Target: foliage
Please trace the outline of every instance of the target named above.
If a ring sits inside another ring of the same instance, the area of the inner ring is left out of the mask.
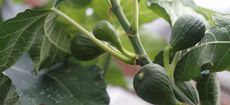
[[[229,34],[230,30],[230,15],[222,15],[198,6],[191,0],[87,0],[56,0],[56,2],[51,2],[46,6],[39,9],[28,9],[14,17],[0,23],[0,104],[5,105],[83,105],[109,105],[109,98],[107,93],[105,79],[109,83],[122,86],[127,88],[123,75],[115,63],[118,61],[133,65],[140,65],[141,69],[136,75],[134,81],[134,87],[138,96],[153,104],[165,105],[169,104],[176,105],[185,105],[185,103],[191,105],[218,105],[219,100],[218,93],[218,83],[215,77],[215,73],[230,69],[230,38]],[[164,42],[158,43],[159,39],[152,39],[154,33],[147,32],[140,26],[157,18],[162,18],[166,20],[172,28],[172,36],[169,43],[165,44]],[[191,80],[195,80],[198,83],[196,87],[192,86]],[[190,13],[189,17],[183,18],[185,13]],[[197,33],[201,36],[197,36],[193,33]],[[164,47],[164,49],[158,47],[157,45]],[[178,46],[182,48],[173,49]],[[80,38],[81,34],[85,38]],[[164,98],[158,96],[161,94]],[[155,60],[151,59],[155,56]],[[115,58],[111,59],[112,55]],[[91,60],[87,62],[84,60]]]
[[[2,74],[0,76],[0,91],[1,89],[0,94],[0,104],[3,105],[21,105],[20,103],[18,93],[17,95],[15,87],[12,85],[12,82],[9,78]]]

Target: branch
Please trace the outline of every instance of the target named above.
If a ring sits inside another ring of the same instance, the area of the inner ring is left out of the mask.
[[[138,29],[139,24],[139,4],[138,0],[133,0],[134,7],[133,12],[133,21],[131,26],[127,18],[124,13],[122,8],[118,2],[118,0],[110,0],[112,8],[113,13],[114,13],[124,30],[128,35],[128,37],[133,47],[135,52],[138,56],[136,60],[136,63],[142,66],[143,66],[152,62],[151,60],[145,51],[142,44],[140,40]]]

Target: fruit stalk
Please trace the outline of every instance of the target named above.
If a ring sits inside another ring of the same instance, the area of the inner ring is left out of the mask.
[[[164,50],[163,55],[164,66],[168,74],[170,79],[171,79],[172,85],[174,92],[178,94],[180,98],[190,105],[195,105],[183,92],[179,89],[178,88],[174,83],[174,76],[173,78],[174,74],[174,67],[172,67],[176,65],[178,58],[179,55],[177,55],[181,53],[177,53],[175,57],[177,57],[173,59],[173,63],[171,64],[175,64],[175,65],[171,65],[169,61],[169,52],[171,48],[171,46],[167,46]],[[181,105],[183,105],[182,103]]]
[[[172,47],[168,46],[164,49],[163,54],[163,56],[164,66],[166,70],[167,71],[169,76],[171,76],[171,72],[172,72],[170,67],[169,56],[169,52],[171,48]]]
[[[133,47],[135,52],[138,56],[136,60],[136,63],[142,66],[146,65],[147,64],[151,63],[151,60],[145,51],[142,44],[140,40],[138,29],[139,17],[139,4],[138,0],[133,0],[134,7],[133,14],[133,21],[132,26],[129,22],[127,18],[124,13],[122,8],[118,2],[118,0],[110,0],[111,6],[112,6],[111,8],[113,12],[117,18],[124,30],[128,35],[127,35]]]

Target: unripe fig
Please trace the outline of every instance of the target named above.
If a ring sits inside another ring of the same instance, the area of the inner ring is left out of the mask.
[[[170,80],[164,68],[157,64],[151,64],[148,64],[142,67],[140,71],[138,72],[134,78],[134,83],[133,81],[134,88],[138,96],[139,96],[146,101],[152,103],[152,104],[163,105],[176,105],[177,101],[174,95]]]
[[[90,60],[91,60],[97,57],[103,53],[104,53],[104,50],[102,49],[94,43],[89,39],[88,38],[81,35],[79,35],[75,37],[72,42],[71,47],[71,51],[73,55],[76,59],[85,61]]]
[[[180,89],[183,94],[184,92],[184,96],[185,95],[196,105],[199,103],[199,95],[196,89],[192,84],[190,81],[180,82],[182,81],[176,81],[175,83],[178,88],[179,89]],[[175,91],[175,95],[177,99],[181,102],[186,102],[183,100],[182,99]]]
[[[216,79],[215,76],[215,74],[211,74],[213,73],[209,74],[202,75],[201,79],[199,80],[197,84],[197,88],[199,93],[200,99],[200,105],[217,105],[221,104],[219,102],[219,84]]]
[[[101,40],[109,42],[115,45],[116,47],[121,48],[121,43],[118,33],[117,34],[116,30],[110,22],[103,20],[104,21],[99,21],[101,22],[97,23],[93,30],[93,33],[95,37]]]
[[[199,42],[203,37],[205,33],[205,25],[202,21],[202,20],[195,16],[191,15],[184,15],[180,17],[179,17],[175,23],[172,29],[172,35],[170,40],[170,44],[172,47],[173,51],[177,51],[186,49],[193,46]]]

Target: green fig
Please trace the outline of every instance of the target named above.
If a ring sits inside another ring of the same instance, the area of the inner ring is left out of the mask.
[[[180,89],[183,94],[184,92],[184,96],[185,95],[196,105],[199,103],[199,95],[196,89],[192,84],[190,81],[180,82],[182,81],[176,81],[175,83],[178,88],[179,89]],[[186,102],[178,95],[175,91],[175,95],[177,99],[181,102]]]
[[[134,78],[134,83],[133,81],[134,88],[138,96],[139,96],[146,101],[152,103],[152,104],[163,105],[176,105],[177,103],[177,101],[174,95],[172,86],[168,76],[164,68],[157,64],[156,64],[150,63],[152,64],[148,64],[142,67],[140,71],[138,72]]]
[[[116,30],[111,23],[105,20],[102,20],[104,21],[99,21],[101,22],[97,23],[93,30],[93,32],[94,36],[100,40],[109,42],[116,46],[117,48],[121,48],[122,47],[120,39],[118,33],[117,34]]]
[[[198,43],[203,37],[205,33],[206,27],[205,29],[205,25],[202,20],[195,16],[191,15],[184,15],[180,17],[179,17],[173,26],[172,31],[172,35],[170,41],[170,45],[172,46],[172,50],[175,51],[183,50],[191,47]]]
[[[88,38],[81,35],[79,35],[74,38],[73,39],[71,46],[71,51],[73,55],[76,59],[85,61],[90,60],[91,60],[97,57],[103,53],[104,53],[104,50],[102,49],[94,43]]]
[[[215,77],[215,74],[211,74],[213,73],[209,74],[202,75],[201,79],[199,80],[197,84],[197,88],[199,93],[200,99],[200,105],[219,105],[219,85]]]

